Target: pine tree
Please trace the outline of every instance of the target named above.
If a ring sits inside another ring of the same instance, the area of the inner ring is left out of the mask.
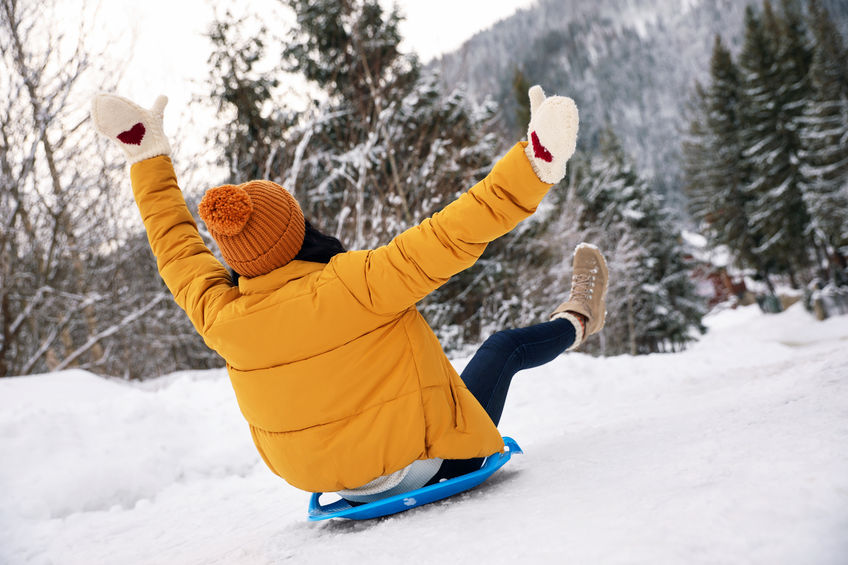
[[[848,63],[846,63],[846,51],[843,40],[831,16],[823,5],[821,0],[808,0],[809,18],[809,25],[813,35],[814,57],[818,57],[819,61],[815,69],[811,69],[811,79],[822,84],[826,82],[832,82],[844,96],[848,96]]]
[[[228,10],[223,18],[213,22],[207,34],[214,48],[208,59],[211,71],[210,83],[211,87],[210,98],[214,103],[224,125],[213,133],[209,140],[216,147],[226,147],[218,162],[228,170],[227,183],[239,183],[249,179],[268,178],[273,165],[280,162],[280,151],[286,131],[295,117],[280,105],[273,103],[279,82],[275,75],[255,70],[265,54],[269,40],[267,28],[263,26],[247,37],[242,37],[242,29],[247,23],[246,19],[235,19]]]
[[[798,139],[799,115],[803,108],[803,99],[798,98],[803,91],[797,84],[803,80],[802,70],[795,65],[799,55],[780,44],[790,44],[785,37],[786,29],[771,9],[770,3],[766,0],[761,20],[749,5],[745,14],[745,38],[739,61],[744,87],[743,92],[741,141],[744,156],[751,166],[751,175],[746,189],[753,202],[750,218],[753,230],[763,238],[755,251],[762,259],[767,272],[788,274],[794,286],[799,286],[796,273],[810,265],[806,232],[809,219],[801,193],[797,154],[801,145]]]
[[[804,199],[811,213],[810,231],[820,253],[820,264],[827,264],[831,280],[838,284],[846,284],[846,260],[840,249],[848,243],[848,68],[845,64],[848,54],[831,19],[819,0],[810,0],[810,25],[814,39],[814,49],[809,76],[815,93],[806,105],[801,132],[803,147],[801,153]]]
[[[741,124],[742,86],[740,72],[720,37],[716,35],[710,65],[710,85],[704,88],[696,82],[689,134],[684,144],[685,168],[687,177],[686,190],[689,196],[689,209],[712,247],[725,246],[738,267],[754,270],[759,278],[763,279],[773,296],[774,290],[761,256],[756,251],[760,238],[752,226],[749,215],[754,201],[745,189],[750,181],[751,169],[744,155],[739,132]]]
[[[716,166],[712,171],[714,183],[726,189],[716,194],[718,202],[722,202],[721,215],[725,220],[719,228],[728,242],[740,252],[743,262],[750,264],[755,262],[755,255],[752,249],[754,241],[748,223],[747,211],[749,207],[749,199],[741,188],[749,181],[750,173],[743,157],[739,139],[741,84],[738,68],[734,64],[729,52],[717,36],[711,63],[711,72],[712,82],[710,91],[708,124],[715,137],[713,147],[716,157]]]
[[[773,33],[777,39],[777,56],[781,72],[786,85],[784,94],[789,102],[803,99],[809,95],[811,87],[807,77],[813,54],[809,40],[802,7],[799,0],[781,0],[781,16],[777,16],[766,2],[765,9],[765,14],[767,18],[767,24],[776,27]],[[790,107],[789,110],[794,116],[798,116],[798,108]]]
[[[293,0],[289,3],[297,15],[298,26],[291,34],[283,53],[287,63],[285,70],[302,75],[327,95],[327,100],[301,123],[303,134],[293,141],[305,144],[305,150],[290,187],[304,197],[310,217],[354,248],[366,248],[385,243],[395,234],[432,213],[470,185],[492,161],[494,139],[485,135],[484,124],[491,119],[492,107],[476,112],[464,91],[459,89],[444,95],[434,74],[423,72],[416,58],[398,52],[400,14],[395,10],[386,14],[376,0],[337,3],[327,0]]]
[[[388,92],[411,87],[419,75],[420,70],[417,59],[399,52],[401,17],[396,5],[387,15],[378,1],[369,0],[355,0],[340,2],[325,0],[287,0],[288,4],[296,13],[297,24],[291,31],[288,42],[283,51],[286,70],[300,74],[318,86],[337,102],[342,102],[358,111],[358,117],[380,110],[389,99],[383,99]]]
[[[734,250],[741,265],[754,267],[761,271],[759,258],[755,250],[759,239],[750,224],[748,213],[751,205],[750,198],[743,189],[751,177],[748,164],[744,158],[739,135],[742,89],[740,73],[729,52],[717,35],[710,64],[711,82],[707,100],[707,123],[712,136],[711,153],[714,159],[709,172],[709,184],[717,189],[713,191],[713,202],[714,210],[710,219],[715,233],[714,239]]]

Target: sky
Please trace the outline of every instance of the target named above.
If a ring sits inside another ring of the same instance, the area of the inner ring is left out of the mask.
[[[120,82],[116,93],[149,108],[158,95],[165,94],[170,99],[165,114],[165,131],[171,140],[178,172],[180,157],[198,157],[210,129],[217,121],[212,105],[192,104],[192,100],[206,96],[208,92],[210,42],[205,36],[213,19],[227,11],[246,18],[258,28],[260,23],[281,35],[294,23],[293,13],[278,0],[253,0],[238,3],[207,0],[65,0],[57,2],[57,15],[63,26],[72,30],[80,20],[89,28],[89,47],[94,53],[108,43],[107,56],[119,62]],[[455,49],[476,33],[532,4],[534,0],[400,0],[396,2],[405,16],[401,29],[403,37],[402,49],[417,52],[423,63]],[[291,108],[297,109],[309,103],[308,89],[302,84],[291,84],[282,95]],[[96,93],[101,83],[110,77],[91,75],[87,78],[92,88],[79,93],[83,106]],[[201,184],[219,177],[222,173],[210,158],[203,166],[198,179]],[[380,0],[387,10],[395,3],[391,0]],[[108,61],[103,67],[110,69]]]
[[[407,18],[402,27],[402,31],[408,48],[418,53],[424,61],[455,49],[477,32],[514,13],[520,8],[526,7],[532,4],[532,0],[405,0],[398,3]]]
[[[204,34],[218,7],[227,3],[204,0],[144,0],[110,0],[101,3],[96,18],[103,33],[117,40],[116,54],[128,51],[131,44],[132,55],[122,82],[123,94],[145,105],[162,91],[169,95],[172,113],[187,105],[199,82],[208,76],[209,43]],[[532,4],[533,0],[402,0],[397,2],[407,19],[401,24],[405,50],[416,51],[424,62],[458,47],[477,32],[512,14],[518,9]],[[274,0],[254,0],[250,2],[228,4],[227,9],[241,15],[257,16],[269,27],[276,21],[287,27],[292,17]],[[392,1],[383,0],[385,7],[392,6]]]

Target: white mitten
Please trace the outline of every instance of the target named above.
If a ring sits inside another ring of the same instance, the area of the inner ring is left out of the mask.
[[[579,121],[577,105],[571,98],[556,96],[546,98],[543,90],[538,84],[529,89],[531,109],[531,117],[527,135],[528,141],[525,152],[539,179],[546,183],[555,184],[564,178],[566,170],[566,163],[575,151]]]
[[[145,109],[127,99],[115,95],[102,93],[95,96],[92,102],[91,115],[97,132],[116,142],[126,155],[129,165],[159,155],[170,155],[171,149],[163,130],[163,112],[168,100],[166,96],[159,96],[150,110]]]

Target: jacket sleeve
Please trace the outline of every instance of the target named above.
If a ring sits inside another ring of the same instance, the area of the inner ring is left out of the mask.
[[[179,306],[186,312],[197,331],[203,336],[223,306],[238,296],[238,289],[232,286],[229,272],[214,256],[202,240],[179,187],[170,157],[159,156],[135,163],[131,169],[131,180],[134,194],[160,274]]]
[[[452,276],[469,267],[480,257],[489,242],[509,232],[522,220],[531,215],[552,185],[539,181],[524,152],[525,143],[518,143],[498,162],[488,176],[436,214],[397,236],[389,244],[373,250],[351,252],[335,256],[331,263],[337,275],[358,301],[377,313],[386,314],[403,311],[443,284]]]

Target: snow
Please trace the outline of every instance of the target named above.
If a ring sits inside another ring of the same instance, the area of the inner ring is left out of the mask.
[[[307,497],[265,469],[253,447],[224,371],[189,371],[138,384],[100,378],[79,370],[0,380],[0,493],[0,563],[199,563],[314,563],[479,562],[843,564],[848,550],[848,316],[817,322],[798,305],[781,314],[768,316],[751,306],[708,316],[709,333],[685,353],[600,359],[573,352],[515,378],[500,431],[515,438],[525,451],[480,488],[452,499],[375,522],[306,522]]]

